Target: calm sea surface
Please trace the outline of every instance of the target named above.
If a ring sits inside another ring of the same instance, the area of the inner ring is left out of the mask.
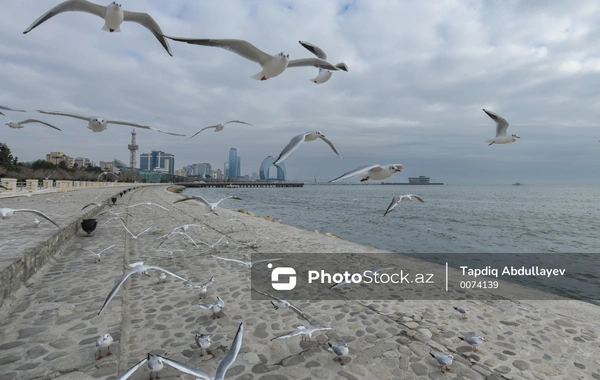
[[[469,256],[491,254],[521,254],[531,258],[532,263],[559,266],[567,261],[571,267],[569,281],[561,281],[554,285],[562,295],[575,296],[593,286],[598,290],[600,275],[600,186],[544,186],[540,185],[510,186],[474,186],[446,185],[436,186],[366,185],[306,185],[302,188],[192,188],[184,190],[187,195],[200,195],[212,202],[229,195],[239,195],[243,201],[229,200],[222,202],[223,207],[251,211],[259,215],[282,219],[284,223],[306,229],[333,233],[345,239],[372,247],[408,254],[418,257],[441,253],[452,266],[463,265],[463,253]],[[416,192],[424,198],[425,202],[403,202],[385,217],[383,215],[393,196]],[[482,257],[502,257],[495,255]],[[487,265],[484,260],[479,265]],[[600,298],[597,293],[593,299]]]

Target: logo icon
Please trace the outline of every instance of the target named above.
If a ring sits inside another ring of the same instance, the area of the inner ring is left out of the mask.
[[[271,284],[274,290],[291,290],[295,288],[296,284],[296,272],[294,268],[290,267],[279,267],[272,270],[271,277]],[[279,282],[279,276],[288,276],[288,282]],[[266,266],[270,269],[274,266],[270,263]]]

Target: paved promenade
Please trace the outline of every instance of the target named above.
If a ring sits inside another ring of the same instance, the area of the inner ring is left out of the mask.
[[[243,201],[223,201],[217,215],[201,216],[206,212],[194,202],[172,203],[183,196],[168,192],[164,186],[140,187],[118,198],[117,206],[103,209],[117,212],[126,211],[132,215],[122,215],[133,235],[153,227],[135,240],[116,219],[100,227],[110,216],[98,217],[98,227],[89,238],[81,231],[60,243],[60,251],[0,309],[0,379],[113,379],[151,353],[163,355],[214,375],[218,364],[229,349],[239,323],[244,322],[245,328],[241,352],[227,373],[226,379],[250,380],[329,379],[600,379],[599,308],[573,301],[550,302],[470,301],[465,304],[472,310],[466,320],[452,309],[456,302],[406,301],[299,301],[295,304],[321,325],[334,328],[332,332],[316,333],[310,342],[296,337],[275,342],[270,339],[308,323],[287,309],[274,310],[268,301],[250,301],[249,268],[211,258],[211,254],[238,259],[253,253],[304,252],[377,253],[383,256],[392,254],[313,232],[306,231],[232,210],[244,209]],[[64,227],[82,215],[81,207],[92,201],[105,201],[113,194],[102,194],[100,189],[63,194],[41,195],[2,202],[2,207],[38,208]],[[27,214],[1,221],[0,243],[15,234],[27,241],[0,247],[7,260],[55,235],[59,229],[47,222],[34,229]],[[200,285],[214,275],[215,281],[204,298],[172,276],[160,284],[157,271],[149,271],[150,277],[135,274],[126,281],[110,304],[98,315],[106,296],[131,263],[142,261],[160,266]],[[112,355],[96,361],[95,339],[108,332],[116,340],[110,348]],[[201,224],[186,231],[199,247],[184,236],[174,234],[159,248],[157,238],[186,223]],[[218,295],[226,303],[220,319],[211,319],[211,312],[198,308],[197,304],[213,302]],[[472,333],[485,336],[487,341],[476,353],[456,337]],[[328,341],[348,343],[349,351],[341,367],[336,356],[326,350]],[[443,374],[428,352],[454,354],[450,372]],[[212,334],[211,354],[201,355],[194,342],[194,333]],[[167,366],[159,374],[162,379],[194,379]],[[99,250],[116,245],[102,254],[99,264],[86,249]],[[147,379],[150,373],[144,365],[130,379]],[[153,202],[169,210],[154,205],[125,208],[141,202]],[[6,246],[21,250],[7,253]],[[172,258],[163,250],[173,250]],[[220,243],[209,247],[224,236]]]

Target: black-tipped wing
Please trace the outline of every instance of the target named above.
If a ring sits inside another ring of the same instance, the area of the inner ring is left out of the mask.
[[[209,127],[205,127],[200,130],[193,135],[186,140],[188,140],[194,137],[204,130],[212,128],[217,128],[217,126],[207,126]]]
[[[364,174],[374,169],[377,170],[383,170],[383,168],[379,165],[365,165],[348,172],[328,182],[331,183],[336,182],[344,179],[352,177],[357,175]]]
[[[173,56],[170,47],[166,38],[165,38],[161,29],[157,23],[149,14],[141,12],[136,12],[124,11],[124,21],[128,21],[135,22],[143,26],[149,30],[157,39],[165,49],[169,55]]]
[[[397,206],[400,201],[401,197],[399,196],[395,196],[388,207],[384,214],[385,217],[389,212],[390,212]]]
[[[252,124],[237,120],[230,120],[232,121],[228,121],[222,124],[225,125],[231,123],[236,123],[243,124],[247,125],[252,126]]]
[[[52,223],[60,229],[61,227],[51,219],[43,213],[37,210],[29,209],[17,209],[13,211],[16,212],[29,212],[34,213],[46,219]]]
[[[9,111],[20,112],[28,112],[30,111],[24,110],[16,109],[0,105],[0,109]]]
[[[60,116],[64,116],[84,120],[89,122],[90,118],[89,116],[85,116],[76,114],[63,112],[57,111],[51,111],[37,110],[37,112],[45,114]]]
[[[335,70],[333,71],[340,70],[336,66],[322,59],[318,58],[304,58],[300,59],[290,60],[287,67],[308,67],[312,66],[316,67],[331,70]]]
[[[202,203],[208,207],[210,207],[210,205],[203,197],[199,196],[192,196],[190,197],[178,200],[173,203],[175,203],[192,200],[194,200]]]
[[[327,56],[326,54],[322,49],[315,45],[309,42],[303,41],[299,41],[300,44],[319,58],[323,60],[327,60]]]
[[[139,362],[134,366],[131,368],[126,372],[118,376],[115,380],[123,380],[127,379],[139,368],[144,364],[147,362],[147,357]]]
[[[23,125],[29,123],[34,123],[32,122],[43,124],[50,127],[60,131],[62,131],[61,129],[43,121],[35,119],[27,119],[17,123]]]
[[[219,204],[223,201],[228,199],[243,200],[242,198],[235,196],[229,196],[224,198],[223,198],[219,200],[216,204],[218,205]]]
[[[342,157],[338,152],[332,142],[324,136],[322,135],[320,135],[319,138],[326,142],[339,157],[342,158]]]
[[[98,313],[98,315],[107,307],[110,302],[114,297],[123,283],[133,274],[137,272],[139,270],[135,267],[132,268],[134,269],[132,269],[123,276],[122,277],[113,288],[106,299],[102,307]]]
[[[169,275],[179,279],[183,281],[187,281],[188,280],[174,273],[162,268],[157,266],[148,265],[144,266],[148,269],[153,269],[161,271]]]
[[[490,117],[490,118],[496,122],[496,137],[501,136],[505,136],[507,133],[507,129],[509,125],[509,123],[501,116],[491,111],[489,111],[485,109],[482,110]]]
[[[283,161],[287,158],[296,150],[297,150],[304,140],[306,136],[310,134],[309,132],[295,136],[291,140],[282,151],[274,163],[275,164],[279,163]]]
[[[175,41],[186,42],[192,44],[222,48],[239,55],[247,59],[255,62],[261,65],[261,66],[272,59],[272,56],[257,48],[247,41],[236,39],[196,39],[164,36]]]
[[[168,365],[182,372],[198,377],[202,379],[211,380],[210,376],[201,370],[199,369],[190,367],[186,365],[159,355],[158,356],[161,360]]]
[[[243,338],[243,323],[240,323],[239,327],[230,349],[218,366],[214,380],[223,380],[228,369],[235,361],[241,347]]]
[[[26,34],[47,20],[61,13],[73,11],[85,12],[88,13],[93,14],[104,19],[106,11],[106,7],[95,4],[85,0],[68,0],[59,4],[44,14],[30,25],[22,34]]]

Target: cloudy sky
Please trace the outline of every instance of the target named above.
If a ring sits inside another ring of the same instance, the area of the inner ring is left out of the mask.
[[[159,149],[176,155],[176,168],[205,161],[220,169],[234,146],[242,158],[242,174],[252,174],[267,155],[277,155],[294,135],[318,129],[334,142],[343,159],[338,158],[321,140],[303,144],[286,162],[289,180],[329,180],[360,165],[401,163],[405,169],[389,180],[404,183],[409,176],[427,175],[446,183],[600,183],[600,129],[597,122],[600,111],[600,47],[600,1],[488,1],[393,1],[371,0],[343,1],[270,1],[122,0],[123,9],[150,13],[167,35],[197,38],[244,38],[269,54],[287,52],[291,59],[311,56],[297,41],[310,41],[325,50],[331,63],[346,62],[350,72],[335,72],[330,81],[319,86],[308,80],[317,74],[317,68],[292,68],[277,77],[261,82],[250,79],[261,67],[225,50],[170,41],[174,57],[170,57],[150,32],[136,23],[123,23],[120,34],[103,32],[103,20],[87,13],[62,13],[25,35],[21,32],[59,1],[53,0],[6,0],[0,18],[0,105],[18,108],[56,110],[140,123],[189,136],[203,127],[233,119],[245,120],[254,126],[230,124],[221,132],[204,131],[192,140],[137,129],[138,154]],[[61,127],[61,132],[34,123],[16,131],[3,126],[0,137],[23,162],[42,158],[51,151],[62,151],[73,157],[86,156],[97,162],[117,158],[127,163],[131,128],[111,124],[106,132],[92,133],[84,121],[50,115],[8,112],[13,121],[33,116]],[[514,144],[488,146],[484,140],[495,135],[495,124],[481,109],[489,109],[505,117],[511,125],[508,131],[522,137]]]

